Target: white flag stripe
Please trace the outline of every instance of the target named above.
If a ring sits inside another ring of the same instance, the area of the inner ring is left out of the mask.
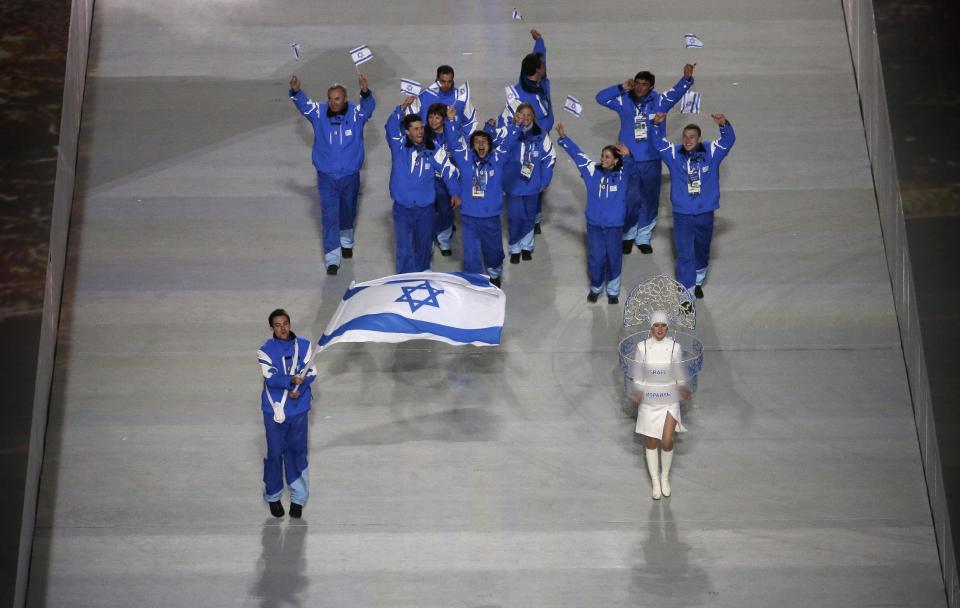
[[[454,344],[499,345],[505,314],[505,294],[490,284],[486,276],[463,273],[434,273],[428,272],[396,275],[354,285],[348,289],[319,342],[318,351],[340,342],[399,342],[415,339],[428,339]]]
[[[355,65],[359,65],[373,59],[373,54],[367,45],[363,45],[353,49],[350,52],[351,57]]]

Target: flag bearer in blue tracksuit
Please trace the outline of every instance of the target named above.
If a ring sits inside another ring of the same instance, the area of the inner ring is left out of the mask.
[[[518,143],[508,150],[508,159],[504,167],[504,187],[507,199],[510,264],[517,264],[522,260],[531,260],[534,247],[534,228],[540,194],[550,185],[556,159],[556,152],[548,133],[540,128],[535,119],[533,106],[522,102],[515,111],[514,117],[520,128]],[[485,128],[489,131],[494,127],[491,120]]]
[[[290,316],[282,309],[276,309],[269,315],[268,322],[274,335],[258,349],[258,358],[263,378],[261,406],[267,441],[267,454],[264,460],[264,496],[274,517],[283,517],[284,510],[280,500],[284,489],[284,476],[290,491],[290,517],[299,518],[309,495],[308,472],[308,412],[311,407],[311,385],[317,377],[317,371],[311,360],[311,342],[307,339],[296,336],[291,329]]]
[[[641,253],[652,253],[651,239],[658,212],[662,170],[660,160],[651,135],[652,119],[659,112],[667,113],[684,95],[694,83],[693,74],[695,64],[685,64],[683,75],[673,88],[663,93],[654,90],[655,76],[647,71],[638,72],[633,79],[604,89],[597,93],[596,100],[600,105],[618,113],[621,126],[618,140],[627,145],[638,166],[628,190],[627,215],[623,237],[623,253],[629,254],[635,242]]]
[[[440,65],[436,71],[436,81],[424,89],[407,110],[407,113],[419,113],[422,119],[427,122],[430,108],[435,104],[439,103],[445,106],[455,106],[461,126],[462,133],[468,137],[478,127],[475,107],[471,104],[469,85],[465,83],[457,88],[454,79],[454,69],[448,65]]]
[[[682,131],[682,144],[676,145],[665,139],[665,113],[660,113],[655,116],[653,134],[660,158],[669,167],[671,184],[671,201],[673,209],[675,245],[677,249],[676,266],[676,278],[694,297],[703,298],[702,287],[707,274],[714,222],[714,211],[719,208],[720,189],[719,182],[719,167],[736,141],[733,127],[723,114],[712,114],[713,121],[719,126],[720,138],[704,145],[700,127],[694,124],[687,125]]]
[[[587,298],[591,302],[596,302],[606,283],[606,290],[609,304],[617,304],[621,283],[622,259],[621,235],[626,214],[626,192],[631,172],[635,170],[635,163],[629,156],[629,149],[621,143],[603,148],[600,163],[595,163],[581,151],[577,145],[566,135],[562,124],[558,122],[556,130],[559,135],[558,143],[571,157],[578,168],[587,190],[587,200],[585,212],[587,228],[588,264],[591,286]]]
[[[435,148],[432,139],[426,137],[424,125],[419,114],[403,115],[416,98],[410,96],[392,112],[385,126],[387,142],[393,155],[390,182],[390,193],[393,200],[393,213],[396,247],[396,273],[430,271],[434,233],[434,204],[436,195],[435,176],[439,173],[446,185],[454,208],[460,204],[460,192],[457,169],[451,162],[444,148]]]
[[[364,161],[364,125],[372,117],[375,107],[375,100],[366,78],[361,73],[358,77],[361,98],[359,105],[347,101],[347,90],[341,85],[335,84],[328,89],[328,103],[315,103],[301,90],[299,78],[295,74],[290,81],[290,97],[299,111],[310,121],[314,131],[312,159],[318,175],[318,189],[321,203],[324,261],[328,275],[336,275],[343,258],[351,258],[353,254],[355,222],[360,181],[359,173]]]
[[[509,157],[509,150],[516,145],[519,134],[519,128],[512,119],[505,128],[507,133],[497,149],[490,134],[484,131],[475,131],[470,137],[469,144],[461,137],[451,156],[460,170],[460,189],[462,194],[461,223],[463,228],[464,272],[489,274],[493,284],[500,288],[503,261],[504,257],[501,220],[504,192],[503,188],[504,166]],[[446,124],[447,142],[453,142],[460,131],[455,109],[450,107]]]
[[[534,28],[530,33],[534,41],[533,51],[524,57],[521,64],[521,71],[517,84],[506,88],[506,105],[497,124],[501,127],[510,124],[515,113],[520,104],[527,103],[533,108],[536,122],[544,132],[549,133],[554,124],[554,113],[551,101],[550,82],[546,73],[546,47],[542,35]],[[543,193],[539,194],[535,226],[535,233],[540,233]]]
[[[441,175],[437,173],[434,180],[436,197],[435,202],[435,237],[442,256],[446,257],[452,255],[451,240],[454,229],[454,212],[450,194]],[[428,109],[425,129],[429,132],[427,136],[432,137],[435,149],[444,149],[448,157],[451,152],[451,147],[447,143],[444,131],[447,112],[447,106],[441,103],[434,103]]]

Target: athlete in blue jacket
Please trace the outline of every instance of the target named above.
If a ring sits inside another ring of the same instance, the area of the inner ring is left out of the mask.
[[[558,122],[556,130],[559,135],[558,143],[571,157],[579,170],[587,190],[587,202],[585,212],[587,226],[588,268],[591,285],[587,298],[589,302],[597,302],[605,281],[609,304],[617,304],[621,283],[622,259],[621,235],[626,214],[626,192],[631,172],[635,170],[636,163],[629,157],[629,149],[621,143],[603,148],[600,163],[595,163],[566,135],[562,124]]]
[[[556,157],[556,152],[548,133],[540,128],[534,117],[534,111],[530,104],[522,103],[517,108],[514,117],[520,128],[518,143],[508,150],[508,158],[504,168],[504,188],[507,200],[510,262],[515,265],[522,260],[531,260],[534,248],[534,228],[536,220],[537,206],[541,193],[548,187],[552,179]],[[494,128],[491,120],[484,128],[489,132]],[[501,128],[497,141],[506,134],[506,130]]]
[[[546,48],[543,36],[535,29],[529,31],[534,41],[533,51],[525,56],[521,63],[521,71],[517,84],[506,87],[506,105],[498,121],[498,128],[511,124],[513,116],[520,104],[527,103],[533,108],[536,122],[543,131],[549,133],[554,124],[554,113],[551,99],[550,82],[546,72]],[[535,232],[539,234],[543,201],[543,193],[539,194],[535,223]]]
[[[720,138],[703,145],[700,127],[694,124],[687,125],[682,132],[682,144],[674,144],[665,139],[665,113],[658,113],[654,119],[653,135],[659,155],[670,171],[671,190],[674,224],[674,239],[677,250],[676,267],[676,279],[698,298],[703,298],[702,286],[706,277],[713,231],[715,210],[719,208],[720,189],[719,180],[719,169],[721,163],[735,143],[735,134],[732,126],[723,114],[711,114],[712,118],[719,127]]]
[[[442,256],[451,256],[452,252],[450,243],[454,229],[454,212],[451,198],[443,179],[438,172],[434,180],[436,196],[435,203],[435,237]],[[432,138],[435,149],[443,148],[449,157],[452,149],[447,144],[446,136],[444,132],[447,112],[447,106],[441,103],[434,103],[428,109],[425,129]]]
[[[620,122],[619,140],[627,145],[637,165],[628,193],[626,222],[623,237],[623,253],[630,253],[635,242],[642,253],[652,253],[650,242],[657,218],[661,183],[661,164],[650,133],[653,118],[658,112],[667,113],[681,99],[694,83],[693,72],[695,64],[686,64],[683,69],[683,75],[673,88],[663,93],[654,90],[655,76],[647,71],[638,72],[633,79],[604,89],[597,93],[596,100],[600,105],[617,112]]]
[[[472,133],[468,146],[463,137],[457,137],[460,129],[454,108],[448,108],[448,119],[446,123],[446,135],[449,142],[460,139],[451,156],[460,171],[460,190],[462,194],[461,219],[463,230],[464,261],[463,266],[465,272],[489,274],[492,284],[500,287],[504,255],[502,237],[501,215],[503,206],[503,191],[504,166],[508,159],[510,150],[517,142],[520,128],[512,121],[506,128],[506,135],[495,150],[492,136],[483,130]]]
[[[309,495],[308,464],[308,412],[311,407],[311,385],[317,376],[317,371],[311,360],[311,342],[292,333],[289,315],[282,309],[276,309],[269,315],[268,322],[274,335],[258,349],[258,358],[263,378],[261,406],[267,441],[267,454],[264,460],[264,496],[274,517],[281,517],[285,514],[280,500],[284,487],[284,475],[290,491],[290,516],[299,518]]]
[[[347,101],[347,90],[341,85],[335,84],[328,89],[328,103],[315,103],[301,90],[298,77],[294,75],[290,82],[290,97],[297,108],[310,122],[314,130],[312,160],[318,175],[318,189],[321,203],[324,261],[328,274],[336,275],[341,262],[341,251],[344,258],[352,258],[354,243],[354,230],[360,181],[359,172],[364,162],[364,126],[374,113],[375,99],[363,74],[358,77],[361,99],[359,105]]]
[[[407,110],[407,113],[419,113],[422,119],[426,122],[428,118],[428,113],[431,106],[438,103],[448,106],[456,107],[463,135],[468,136],[477,128],[476,108],[471,104],[469,82],[457,87],[454,80],[454,69],[448,65],[442,65],[437,68],[435,82],[422,90],[420,94]]]
[[[457,169],[451,162],[444,148],[435,148],[432,139],[425,137],[425,128],[419,114],[404,115],[405,111],[416,98],[411,96],[393,111],[385,125],[386,139],[391,151],[392,163],[390,182],[390,193],[393,200],[393,215],[396,245],[396,273],[430,271],[434,233],[435,176],[439,174],[444,181],[451,196],[451,203],[455,208],[460,202],[460,192]]]

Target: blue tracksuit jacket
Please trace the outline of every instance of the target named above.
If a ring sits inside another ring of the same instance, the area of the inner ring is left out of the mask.
[[[686,152],[680,144],[674,144],[665,139],[663,124],[655,125],[654,134],[659,156],[670,170],[671,190],[671,200],[674,213],[693,215],[705,213],[718,209],[720,196],[719,175],[719,166],[736,141],[732,124],[728,121],[720,129],[720,139],[701,144],[691,152]],[[700,193],[691,193],[691,187],[696,181],[700,182]]]
[[[290,97],[297,108],[310,122],[314,130],[314,141],[312,151],[312,161],[317,171],[336,178],[359,173],[364,161],[364,144],[363,135],[365,123],[372,117],[376,104],[371,90],[366,96],[361,93],[361,100],[359,105],[347,101],[344,112],[330,115],[328,103],[318,103],[310,100],[302,90],[295,93],[291,90]]]
[[[625,224],[626,204],[625,200],[629,176],[635,167],[635,163],[629,156],[623,157],[621,168],[608,171],[603,169],[583,153],[569,137],[561,137],[557,142],[573,159],[579,170],[587,191],[587,203],[585,212],[587,223],[602,228],[621,227]]]
[[[460,192],[458,181],[458,171],[443,148],[432,149],[413,145],[407,138],[402,126],[403,109],[398,105],[390,116],[385,126],[386,138],[392,154],[392,166],[390,180],[390,192],[392,200],[404,207],[426,207],[434,204],[436,194],[434,180],[437,172],[444,181],[451,196],[458,196]]]
[[[504,189],[506,193],[517,196],[523,196],[535,194],[548,187],[552,179],[556,158],[556,151],[548,134],[540,128],[531,127],[527,130],[520,129],[518,133],[518,141],[507,150],[508,159],[504,167]],[[498,145],[508,133],[507,128],[495,129],[485,124],[484,129],[495,138]],[[529,178],[523,176],[521,171],[525,164],[533,168]]]
[[[534,110],[536,123],[548,134],[554,125],[554,113],[551,101],[550,82],[546,76],[539,82],[539,87],[535,87],[520,74],[517,84],[506,87],[506,106],[499,119],[498,123],[499,127],[512,123],[515,110],[522,103],[530,103]],[[533,51],[542,54],[546,63],[546,49],[544,40],[541,36],[535,41]]]
[[[261,396],[261,405],[263,412],[273,415],[272,401],[279,404],[284,400],[284,390],[293,390],[297,387],[291,381],[292,377],[302,371],[312,355],[311,342],[307,339],[292,334],[291,340],[282,340],[272,337],[263,344],[258,351],[258,359],[264,380]],[[318,375],[315,366],[311,366],[298,390],[300,394],[296,399],[287,397],[284,403],[284,413],[288,418],[308,411],[311,406],[311,385]]]
[[[655,160],[659,158],[657,151],[653,144],[652,127],[652,119],[659,112],[668,112],[684,95],[694,83],[694,79],[687,80],[681,77],[674,87],[663,93],[652,90],[642,98],[638,98],[631,92],[627,92],[620,83],[597,92],[596,99],[597,103],[618,113],[621,125],[619,138],[629,149],[634,160],[638,162]],[[635,122],[638,118],[646,123],[647,137],[637,142],[635,135]]]
[[[423,89],[417,100],[408,108],[407,113],[419,113],[425,125],[427,121],[427,114],[430,106],[436,103],[441,103],[447,106],[455,105],[462,132],[468,137],[477,127],[477,113],[470,99],[470,88],[468,82],[458,87],[454,87],[444,93],[440,91],[438,81],[431,85]]]
[[[457,121],[445,120],[445,131],[448,142],[458,140],[458,144],[454,146],[451,155],[460,172],[461,215],[481,218],[499,216],[503,207],[503,188],[504,164],[508,161],[509,151],[517,142],[519,130],[515,125],[507,129],[507,134],[501,143],[481,160],[469,146],[469,142],[462,137],[457,138],[456,133],[460,130]],[[478,189],[484,194],[481,198],[473,196]]]

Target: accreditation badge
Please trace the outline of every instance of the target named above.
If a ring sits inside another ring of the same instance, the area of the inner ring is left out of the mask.
[[[532,176],[534,169],[533,163],[525,163],[521,165],[520,174],[522,178],[529,180]]]
[[[691,179],[688,183],[688,194],[693,195],[699,195],[701,192],[701,179]]]
[[[634,126],[634,133],[635,141],[643,141],[647,139],[648,133],[647,123],[643,115],[639,115],[635,117]]]

